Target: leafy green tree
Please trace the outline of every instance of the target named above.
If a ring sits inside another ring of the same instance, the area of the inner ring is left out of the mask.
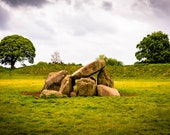
[[[106,63],[107,65],[116,66],[122,66],[124,64],[122,62],[117,60],[118,59],[108,58],[106,59]]]
[[[31,41],[28,39],[18,35],[10,35],[12,36],[7,36],[2,39],[0,43],[0,63],[5,65],[9,65],[8,64],[12,67],[10,68],[13,69],[15,64],[17,61],[21,62],[25,62],[23,61],[28,60],[29,63],[33,63],[36,54],[35,53],[35,48]]]
[[[107,57],[103,54],[99,55],[96,59],[96,60],[103,59],[104,59],[106,63]]]
[[[163,33],[160,31],[156,32],[153,32],[150,36],[150,34],[143,38],[143,40],[135,47],[139,49],[135,54],[136,58],[142,63],[169,63],[170,61],[170,44],[169,40],[168,35]]]
[[[122,62],[117,60],[118,59],[108,58],[103,54],[102,54],[100,55],[96,58],[97,60],[100,59],[104,59],[106,63],[106,65],[117,66],[121,66],[124,64]]]

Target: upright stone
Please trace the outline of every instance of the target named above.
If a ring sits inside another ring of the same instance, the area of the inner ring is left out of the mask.
[[[72,78],[70,78],[70,75],[67,75],[62,81],[61,86],[59,90],[59,92],[63,93],[61,94],[67,94],[65,95],[70,96],[70,92],[72,92],[73,91]]]
[[[97,85],[97,90],[98,96],[120,96],[120,94],[117,89],[108,87],[109,86],[101,85]]]
[[[100,84],[102,84],[109,87],[114,88],[114,82],[112,80],[110,75],[104,70],[104,69],[100,71],[97,77],[97,82],[98,86]]]
[[[71,75],[72,78],[77,79],[84,77],[89,77],[94,74],[96,73],[105,67],[105,61],[102,59],[98,60],[97,60],[83,67],[82,67],[76,71]]]
[[[43,89],[51,90],[55,90],[59,91],[61,84],[62,81],[68,73],[66,70],[62,70],[58,72],[53,72],[49,73],[45,81],[45,84]]]
[[[94,79],[88,78],[82,78],[76,82],[78,93],[80,96],[92,96],[96,95],[96,81]]]

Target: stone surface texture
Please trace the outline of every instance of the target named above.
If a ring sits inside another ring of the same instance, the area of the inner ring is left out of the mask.
[[[98,96],[120,96],[120,94],[117,89],[108,87],[109,86],[101,85],[97,85],[97,90]]]

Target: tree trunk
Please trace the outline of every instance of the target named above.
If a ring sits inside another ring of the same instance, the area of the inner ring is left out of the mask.
[[[15,68],[15,66],[14,66],[16,62],[16,59],[12,58],[11,63],[11,70]]]
[[[15,65],[14,67],[15,63],[11,63],[11,70],[15,68]]]

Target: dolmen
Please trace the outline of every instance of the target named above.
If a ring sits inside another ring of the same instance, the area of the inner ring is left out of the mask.
[[[45,81],[44,87],[41,91],[40,97],[48,98],[49,97],[68,97],[85,96],[83,97],[92,96],[120,96],[120,94],[117,89],[114,88],[114,83],[111,77],[105,70],[105,61],[102,59],[93,62],[76,70],[72,75],[71,74],[70,76],[66,70],[62,70],[58,72],[53,72],[49,73]],[[97,73],[97,79],[96,79],[92,76]]]

